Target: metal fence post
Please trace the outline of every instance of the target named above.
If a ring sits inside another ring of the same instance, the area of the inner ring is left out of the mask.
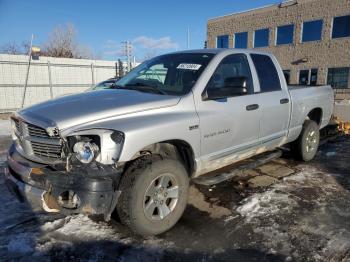
[[[53,91],[52,80],[51,69],[51,65],[50,61],[47,62],[48,70],[49,85],[50,91],[50,97],[52,100],[53,96]]]
[[[92,88],[95,84],[95,80],[94,71],[94,65],[95,64],[91,63],[91,67],[92,79]]]

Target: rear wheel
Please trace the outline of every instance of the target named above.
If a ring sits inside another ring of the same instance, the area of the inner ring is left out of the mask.
[[[123,176],[120,185],[121,195],[117,207],[118,214],[122,222],[131,228],[135,233],[143,235],[156,235],[165,232],[175,225],[183,213],[187,203],[189,180],[186,170],[180,162],[170,159],[163,159],[157,156],[147,156],[136,160],[127,170]]]
[[[316,122],[315,122],[311,120],[306,120],[303,126],[301,133],[296,141],[292,142],[291,145],[291,150],[294,156],[297,160],[308,161],[312,160],[315,156],[317,152],[319,144],[320,135],[319,131],[319,127]]]

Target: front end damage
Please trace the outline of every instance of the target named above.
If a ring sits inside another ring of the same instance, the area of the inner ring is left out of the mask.
[[[109,220],[112,212],[115,208],[120,193],[117,188],[121,174],[121,170],[109,167],[103,169],[91,166],[87,168],[73,168],[68,172],[65,170],[55,170],[49,166],[29,161],[21,156],[13,145],[9,151],[7,165],[5,172],[6,184],[9,190],[22,202],[26,200],[36,205],[41,204],[44,210],[51,212],[60,212],[64,214],[81,213],[95,215],[103,215],[105,220]]]
[[[124,167],[117,164],[124,140],[124,134],[118,131],[99,128],[95,129],[73,130],[62,134],[52,121],[48,121],[27,113],[26,117],[16,114],[11,118],[13,130],[13,143],[8,153],[7,160],[7,165],[5,169],[6,183],[9,190],[21,201],[27,200],[31,203],[41,205],[44,210],[51,212],[60,212],[64,214],[81,213],[96,215],[103,215],[105,220],[109,220],[112,212],[115,208],[119,196],[118,185]]]

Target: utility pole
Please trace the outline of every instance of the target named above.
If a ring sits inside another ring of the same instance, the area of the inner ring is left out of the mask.
[[[130,67],[131,59],[132,49],[132,45],[130,41],[125,41],[121,43],[124,45],[124,49],[125,55],[127,59],[127,67],[128,73],[131,69],[131,65]]]
[[[23,91],[21,107],[22,109],[24,106],[26,93],[28,81],[30,65],[31,64],[32,50],[33,40],[34,36],[32,33],[31,38],[30,45],[30,49],[28,53],[28,61],[26,75],[24,86],[24,91]]]

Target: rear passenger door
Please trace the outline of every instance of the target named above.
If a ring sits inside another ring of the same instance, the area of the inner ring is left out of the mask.
[[[277,62],[267,55],[257,54],[250,54],[259,80],[260,88],[260,92],[257,93],[258,97],[259,105],[261,109],[261,114],[259,141],[268,148],[272,148],[280,145],[284,140],[287,135],[290,113],[290,108],[289,93],[285,86],[284,89],[281,84],[281,79],[283,79],[283,75],[279,75],[278,71],[275,66],[279,66]]]

